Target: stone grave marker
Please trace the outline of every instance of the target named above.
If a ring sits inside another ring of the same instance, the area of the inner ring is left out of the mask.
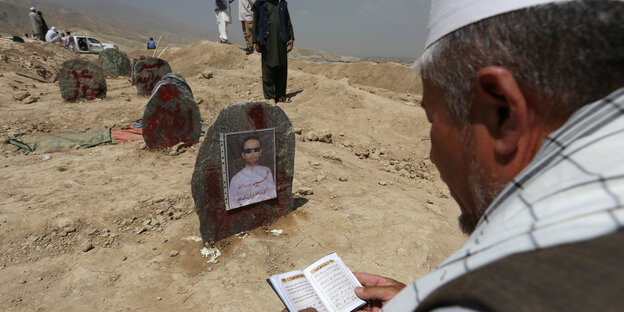
[[[159,58],[145,57],[145,59],[139,59],[134,66],[134,77],[136,84],[138,95],[150,95],[156,83],[166,75],[172,72],[169,63]]]
[[[190,146],[198,142],[201,132],[201,121],[199,109],[193,97],[192,91],[182,76],[175,73],[171,73],[164,76],[161,80],[156,83],[151,96],[145,108],[142,122],[143,124],[143,137],[148,147],[161,149],[173,146],[181,142],[186,146]]]
[[[143,55],[137,55],[139,56],[135,56],[132,58],[131,71],[131,85],[136,85],[136,81],[135,72],[136,63],[141,60],[145,60],[147,56]]]
[[[102,67],[83,59],[71,59],[64,62],[59,73],[59,86],[62,98],[67,102],[76,102],[84,99],[89,100],[93,100],[97,98],[106,98],[107,85]]]
[[[248,231],[274,222],[279,218],[293,211],[293,203],[292,184],[294,172],[295,137],[290,120],[279,106],[274,105],[264,102],[257,103],[239,103],[222,109],[217,119],[209,129],[198,153],[195,167],[191,182],[192,193],[200,223],[200,232],[204,242],[214,242],[243,231]],[[275,128],[276,185],[277,193],[277,198],[266,200],[236,209],[226,210],[224,197],[220,135],[221,134]]]
[[[104,49],[99,55],[99,61],[100,65],[104,70],[107,77],[130,76],[132,70],[130,60],[126,54],[116,49]]]

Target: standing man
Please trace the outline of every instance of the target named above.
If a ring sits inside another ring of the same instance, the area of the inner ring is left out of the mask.
[[[287,102],[286,94],[287,78],[287,53],[292,50],[294,43],[294,35],[286,0],[256,0],[254,4],[253,31],[253,41],[256,51],[261,53],[262,67],[262,75],[264,96],[270,103],[274,104],[278,102]]]
[[[219,29],[220,43],[225,44],[232,44],[228,39],[227,24],[231,24],[232,19],[231,14],[230,3],[235,0],[215,0],[216,8],[215,10],[216,14],[216,18]]]
[[[253,26],[253,4],[254,0],[239,0],[239,20],[241,21],[242,27],[243,32],[247,46],[245,50],[246,54],[249,55],[253,53],[253,42],[252,38]]]
[[[48,26],[43,17],[41,11],[37,11],[37,20],[40,25],[41,25],[40,30],[39,36],[39,40],[44,41],[46,41],[45,35],[46,37],[47,33],[49,30]]]
[[[38,17],[35,7],[31,7],[30,10],[29,16],[33,30],[32,34],[34,39],[35,38],[39,40],[42,27],[41,21]]]

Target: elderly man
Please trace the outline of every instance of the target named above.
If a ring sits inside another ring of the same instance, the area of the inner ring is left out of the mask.
[[[624,1],[570,1],[536,0],[502,1],[474,0],[432,0],[427,48],[419,64],[424,88],[422,104],[431,124],[431,158],[461,209],[460,223],[465,231],[471,234],[464,246],[428,275],[408,286],[388,278],[362,273],[355,274],[364,287],[354,290],[358,296],[371,302],[375,311],[428,311],[617,311],[624,306],[621,288],[624,281],[624,109]]]
[[[32,31],[33,38],[39,38],[40,36],[41,31],[42,27],[41,21],[38,17],[35,7],[31,7],[30,9],[29,18],[30,19],[32,28],[33,28],[33,33]]]
[[[277,197],[275,184],[271,170],[267,167],[259,164],[260,159],[262,155],[262,144],[260,138],[256,136],[250,136],[243,140],[241,157],[245,162],[245,167],[232,177],[229,187],[229,208],[232,209],[273,198]]]

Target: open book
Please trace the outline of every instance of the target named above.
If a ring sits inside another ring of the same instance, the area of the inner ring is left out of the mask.
[[[334,252],[318,260],[304,269],[271,276],[267,281],[272,287],[290,312],[294,312],[312,307],[319,312],[350,312],[367,303],[355,295],[354,290],[357,286],[362,286],[352,273]]]

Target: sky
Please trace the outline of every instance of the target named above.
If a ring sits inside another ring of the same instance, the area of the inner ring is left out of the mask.
[[[426,26],[430,0],[289,0],[288,4],[295,35],[295,46],[303,48],[315,49],[343,55],[374,57],[398,57],[416,59],[422,54],[426,36]],[[208,30],[206,39],[216,41],[217,27],[214,11],[214,0],[117,0],[147,10],[153,11],[195,28]],[[238,17],[238,0],[235,0],[232,6],[233,23],[228,28],[230,40],[241,45],[244,41]]]

